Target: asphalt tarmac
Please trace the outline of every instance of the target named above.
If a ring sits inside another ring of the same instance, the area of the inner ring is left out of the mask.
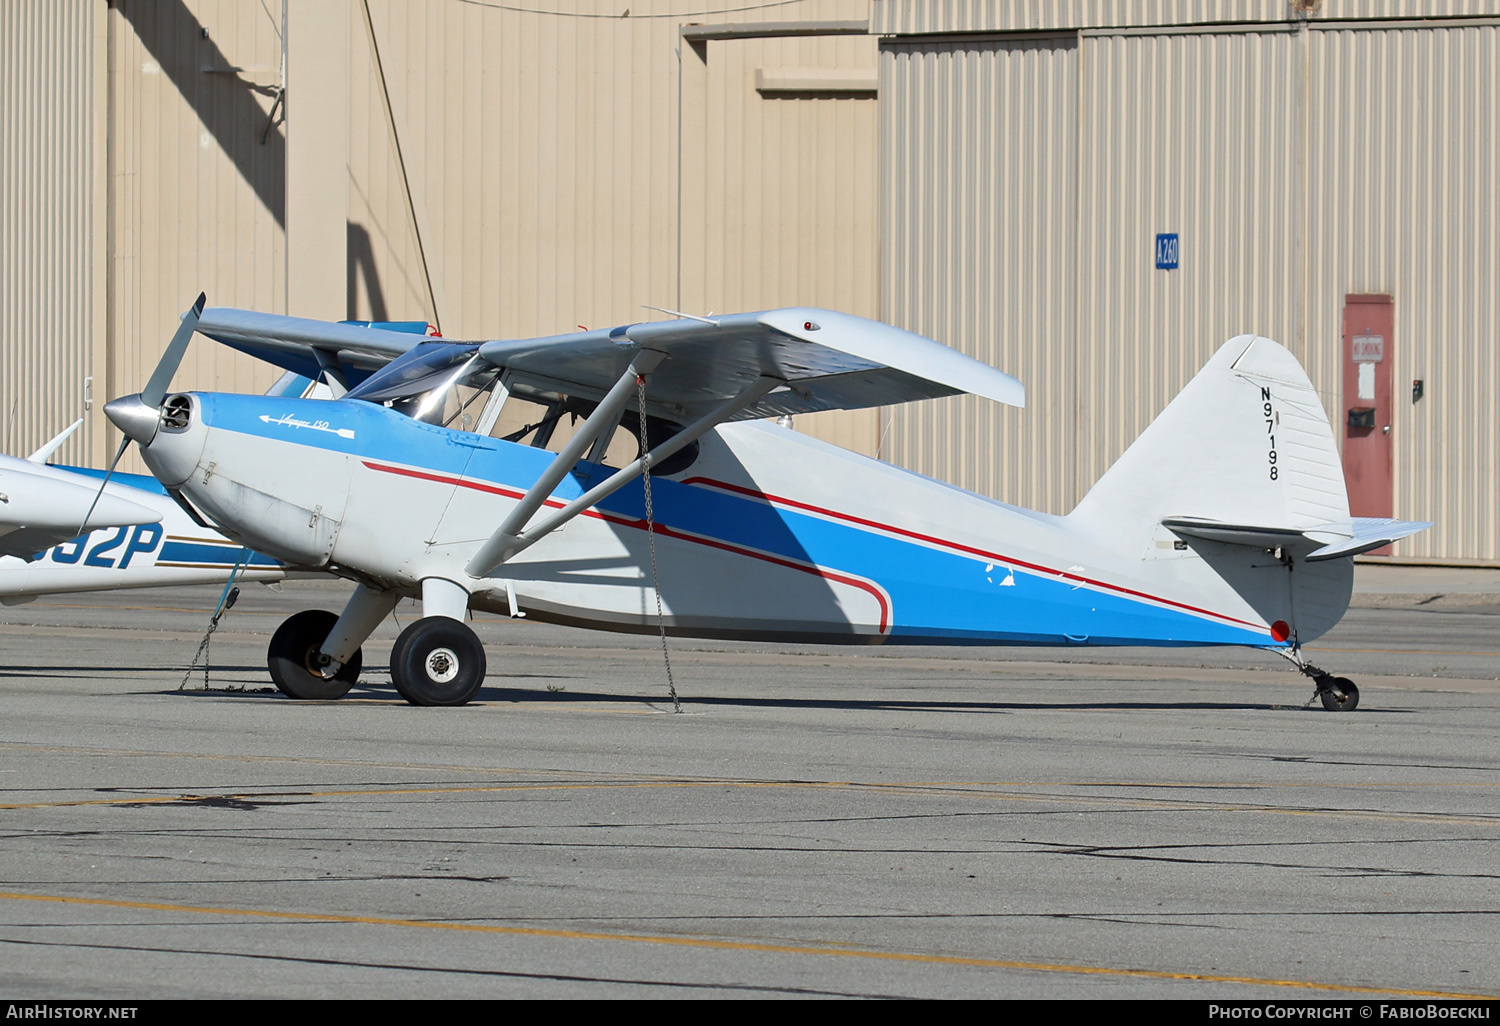
[[[1363,602],[1309,656],[1361,685],[1360,710],[1341,714],[1305,707],[1313,689],[1275,655],[1239,650],[818,648],[672,640],[670,662],[684,711],[673,714],[659,640],[481,618],[491,673],[478,701],[462,709],[415,709],[396,697],[383,666],[398,626],[389,620],[365,648],[365,681],[339,703],[297,703],[270,690],[263,649],[281,618],[309,606],[339,609],[346,588],[307,581],[276,592],[252,584],[212,638],[209,671],[183,679],[219,591],[211,588],[64,596],[0,610],[0,996],[13,999],[783,996],[1380,999],[1500,994],[1500,603],[1484,589]]]

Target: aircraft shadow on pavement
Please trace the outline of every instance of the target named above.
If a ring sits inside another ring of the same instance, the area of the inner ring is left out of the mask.
[[[1315,708],[1300,702],[1249,702],[1245,700],[1186,700],[1179,702],[1144,700],[1117,702],[1027,702],[1021,699],[979,703],[974,700],[852,699],[802,699],[798,697],[703,696],[681,695],[683,708],[847,709],[854,711],[953,712],[1022,712],[1049,709],[1143,709],[1207,709],[1273,712]],[[156,693],[195,697],[247,696],[294,700],[278,692],[261,664],[213,664],[206,688],[202,682],[202,669],[195,669],[181,687],[151,688]],[[517,703],[614,703],[618,705],[660,705],[668,700],[664,694],[611,694],[606,691],[533,690],[528,688],[483,686],[474,697],[475,702]],[[58,666],[54,663],[0,665],[0,676],[56,678],[97,673],[162,673],[162,666]],[[356,683],[347,695],[353,699],[382,699],[405,703],[386,678]],[[506,679],[577,679],[551,673],[505,673]],[[1365,715],[1409,712],[1413,709],[1360,709]]]
[[[851,711],[1010,712],[1046,710],[1237,710],[1260,711],[1296,710],[1301,704],[1234,701],[1184,701],[1056,702],[940,700],[768,698],[682,695],[684,709],[721,707],[847,710]],[[518,704],[610,704],[622,706],[670,705],[668,695],[628,694],[565,690],[552,691],[485,685],[475,697],[473,703]],[[277,692],[260,666],[216,666],[208,688],[202,686],[201,670],[183,686],[157,690],[157,694],[188,697],[243,697],[270,698],[290,702],[297,701]],[[387,700],[394,704],[406,704],[387,680],[361,681],[348,692],[346,699]],[[575,679],[560,675],[535,674],[507,674],[506,678]],[[141,672],[159,669],[142,667]]]
[[[684,710],[724,707],[783,709],[821,709],[863,711],[993,712],[997,713],[1048,710],[1216,710],[1277,711],[1302,709],[1301,703],[1275,703],[1227,700],[1219,701],[1023,701],[923,700],[867,698],[852,699],[727,697],[721,696],[695,696],[689,693],[680,696]],[[555,703],[559,705],[593,703],[668,705],[668,695],[616,694],[588,691],[545,691],[487,686],[476,695],[475,702],[508,703]]]
[[[1305,707],[1302,702],[1277,703],[1233,700],[1150,701],[996,701],[950,700],[777,698],[696,696],[689,693],[680,697],[684,708],[743,708],[824,709],[858,711],[1011,712],[1055,710],[1144,710],[1297,711]],[[263,665],[213,665],[208,688],[203,686],[201,669],[197,669],[181,688],[149,689],[145,693],[191,697],[243,696],[296,701],[275,691]],[[561,706],[584,703],[628,705],[661,705],[669,702],[668,696],[502,687],[485,685],[473,701],[481,703],[555,703]],[[67,677],[93,673],[161,673],[161,666],[60,666],[50,664],[0,666],[0,677]],[[360,681],[345,697],[405,704],[386,679]],[[565,675],[509,673],[505,679],[576,679]],[[1409,713],[1412,709],[1360,709],[1364,715]],[[383,676],[382,668],[372,668]]]

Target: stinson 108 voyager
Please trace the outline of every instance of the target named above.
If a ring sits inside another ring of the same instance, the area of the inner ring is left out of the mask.
[[[1354,556],[1429,525],[1350,516],[1337,447],[1319,399],[1298,361],[1277,342],[1245,334],[1229,340],[1066,517],[1013,507],[813,439],[766,418],[833,409],[855,409],[968,393],[1020,407],[1025,393],[1016,379],[929,339],[873,321],[814,308],[649,322],[542,338],[474,343],[397,337],[392,332],[236,310],[204,310],[199,297],[142,394],[114,400],[105,409],[172,495],[231,538],[294,569],[333,572],[356,585],[342,614],[308,609],[286,620],[270,642],[269,671],[281,691],[301,699],[337,699],[358,679],[361,644],[402,597],[420,597],[423,613],[396,640],[390,666],[396,689],[415,705],[465,704],[486,676],[485,650],[464,619],[474,609],[604,629],[721,638],[892,644],[1250,646],[1275,650],[1297,662],[1329,709],[1354,708],[1356,686],[1306,663],[1299,648],[1337,624],[1350,599]],[[194,331],[343,391],[335,401],[216,393],[169,393],[169,382]]]

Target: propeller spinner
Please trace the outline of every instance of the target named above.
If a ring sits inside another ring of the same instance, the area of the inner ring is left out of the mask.
[[[200,293],[192,307],[182,315],[181,322],[142,392],[113,400],[105,404],[104,411],[109,420],[125,435],[116,451],[92,504],[80,525],[79,531],[81,535],[119,461],[132,440],[143,446],[149,445],[156,435],[161,419],[161,406],[176,370],[195,331],[206,302],[206,294]]]

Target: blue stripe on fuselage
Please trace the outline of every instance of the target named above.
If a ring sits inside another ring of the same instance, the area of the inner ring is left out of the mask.
[[[157,556],[157,563],[179,563],[218,566],[228,569],[243,562],[248,567],[264,567],[275,568],[283,565],[278,561],[259,552],[250,551],[248,562],[245,562],[246,549],[242,546],[232,544],[216,544],[211,542],[181,541],[168,539]]]
[[[906,541],[836,521],[699,486],[657,478],[652,489],[657,521],[671,528],[875,581],[891,596],[893,618],[889,640],[911,642],[995,642],[1031,644],[1268,645],[1267,634],[1038,572],[1012,569],[997,561],[990,570],[983,558]],[[332,402],[217,394],[200,396],[205,424],[225,429],[525,490],[552,461],[550,451],[420,423],[381,406],[354,400]],[[601,502],[599,509],[638,520],[645,517],[643,486],[636,480]],[[613,469],[583,462],[553,492],[557,499],[570,500],[611,473]],[[996,504],[996,526],[1009,514]]]
[[[162,496],[168,495],[164,486],[156,479],[148,475],[144,475],[116,472],[109,476],[110,482],[131,487]],[[57,465],[53,468],[97,480],[105,479],[106,471],[87,468]]]

